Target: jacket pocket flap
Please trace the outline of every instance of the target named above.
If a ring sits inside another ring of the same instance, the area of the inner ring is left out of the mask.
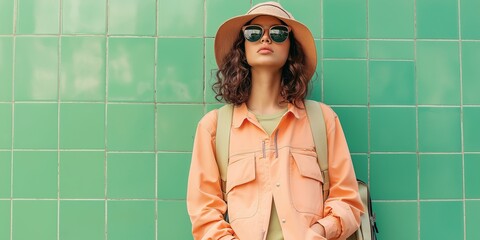
[[[255,158],[254,154],[248,154],[250,155],[245,155],[240,158],[235,160],[231,159],[231,161],[228,167],[226,190],[227,194],[235,187],[239,186],[252,181],[255,179]]]
[[[316,157],[309,155],[301,154],[293,152],[292,151],[292,155],[298,168],[299,172],[302,176],[314,179],[319,181],[323,183],[323,179],[318,162]]]

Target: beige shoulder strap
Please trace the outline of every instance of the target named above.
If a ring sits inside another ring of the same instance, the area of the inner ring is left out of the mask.
[[[222,191],[224,195],[224,200],[226,200],[225,192],[226,190],[227,171],[228,163],[229,147],[231,126],[233,115],[233,104],[227,104],[218,109],[217,118],[216,137],[215,141],[216,149],[216,159],[222,183]]]
[[[329,181],[328,164],[327,145],[326,128],[322,110],[319,103],[315,101],[311,100],[305,100],[305,104],[306,110],[312,133],[315,145],[317,156],[317,160],[321,169],[324,181],[323,189],[324,193],[324,200],[328,197],[329,189]]]

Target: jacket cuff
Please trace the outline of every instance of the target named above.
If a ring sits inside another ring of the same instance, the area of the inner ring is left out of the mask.
[[[318,219],[318,223],[322,225],[325,229],[326,237],[328,239],[335,239],[340,235],[341,231],[341,225],[338,218],[332,215],[331,215],[319,220]]]

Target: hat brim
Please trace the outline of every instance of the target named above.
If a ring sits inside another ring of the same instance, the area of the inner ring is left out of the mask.
[[[216,35],[214,48],[216,61],[218,66],[221,66],[226,59],[225,57],[231,50],[235,41],[240,33],[241,29],[246,23],[259,16],[272,16],[279,19],[289,26],[291,27],[294,36],[296,40],[301,46],[305,56],[306,74],[310,80],[314,75],[317,63],[317,57],[316,48],[313,36],[309,29],[301,23],[295,20],[284,18],[278,16],[262,13],[260,14],[254,14],[244,15],[232,18],[224,22],[219,28]]]

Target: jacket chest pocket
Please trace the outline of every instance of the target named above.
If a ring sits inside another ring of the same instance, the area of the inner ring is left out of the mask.
[[[257,212],[258,206],[258,188],[255,183],[256,176],[255,153],[232,157],[229,162],[227,180],[226,188],[228,204],[228,208],[230,223],[240,218],[247,218],[252,216]]]
[[[305,152],[291,152],[290,170],[290,190],[292,202],[294,207],[298,212],[315,214],[321,216],[323,211],[321,208],[323,205],[323,193],[322,189],[323,185],[323,178],[316,157],[313,153]]]

